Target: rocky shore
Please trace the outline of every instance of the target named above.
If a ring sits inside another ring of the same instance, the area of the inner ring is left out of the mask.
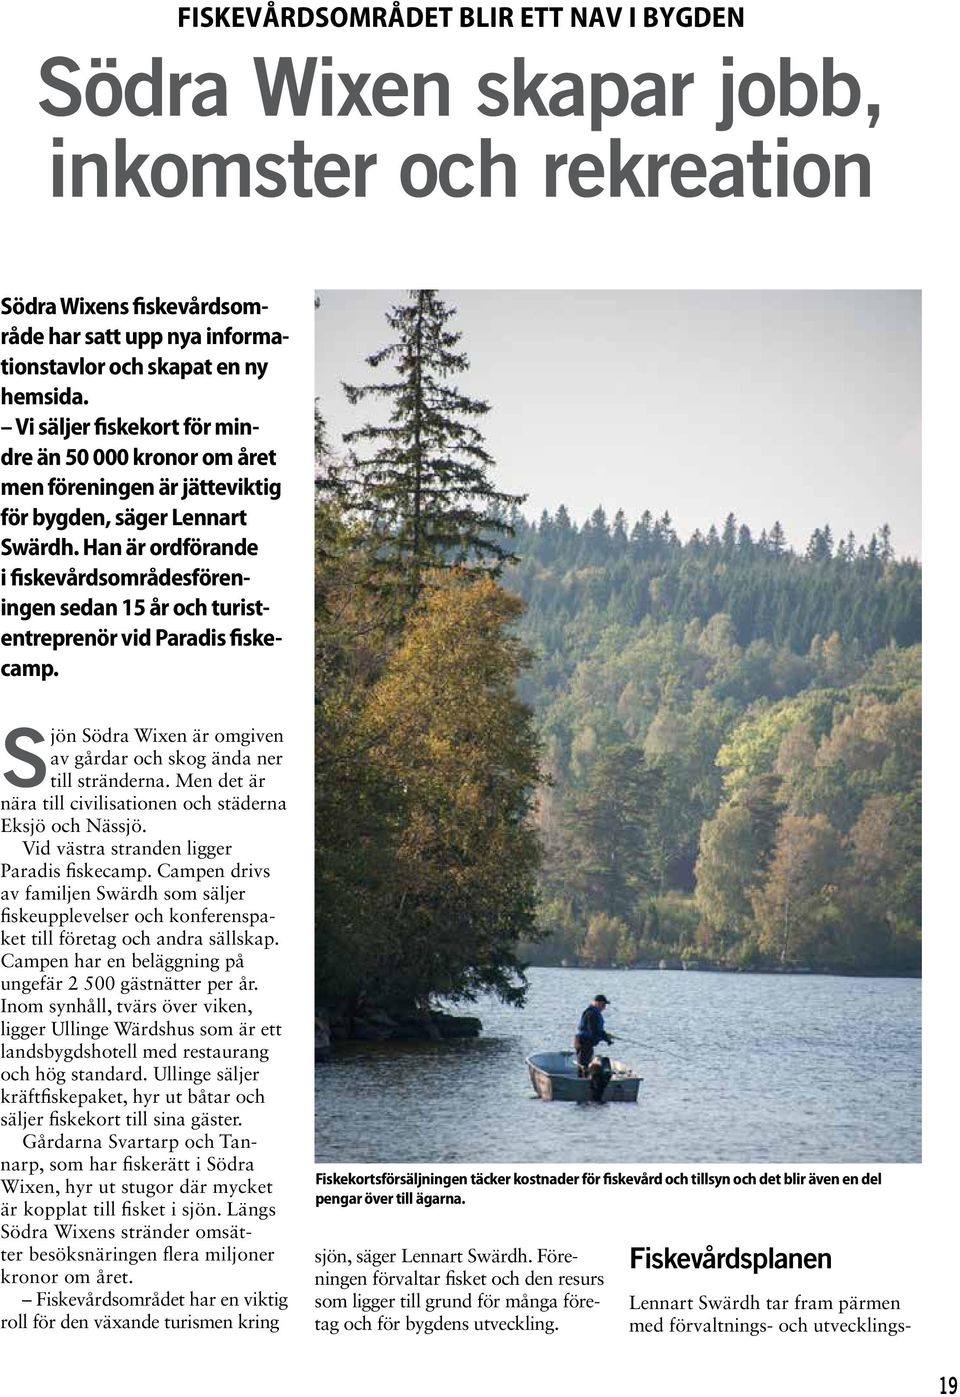
[[[398,1014],[371,1007],[353,1015],[320,1009],[315,1016],[315,1062],[328,1061],[337,1041],[369,1042],[392,1041],[438,1041],[477,1037],[482,1029],[481,1019],[471,1016],[453,1015],[434,1010],[418,1014]]]

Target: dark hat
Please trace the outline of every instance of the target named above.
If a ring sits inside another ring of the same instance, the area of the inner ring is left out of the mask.
[[[601,993],[598,993],[593,996],[595,1002],[598,1001],[602,1001],[605,1005],[609,1005],[610,1002],[605,995]]]

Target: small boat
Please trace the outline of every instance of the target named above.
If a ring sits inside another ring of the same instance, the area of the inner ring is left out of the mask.
[[[527,1057],[527,1062],[531,1083],[538,1096],[545,1100],[589,1103],[595,1099],[594,1086],[590,1079],[579,1076],[575,1054],[571,1051],[534,1053]],[[600,1101],[605,1102],[636,1102],[641,1079],[633,1069],[620,1061],[610,1061],[609,1066],[611,1074],[604,1087]]]

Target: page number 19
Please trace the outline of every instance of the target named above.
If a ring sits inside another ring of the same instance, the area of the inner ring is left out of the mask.
[[[958,1379],[955,1377],[941,1377],[939,1392],[947,1397],[953,1397],[958,1391]]]

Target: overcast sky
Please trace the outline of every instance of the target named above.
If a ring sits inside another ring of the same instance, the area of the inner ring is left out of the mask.
[[[836,537],[852,529],[862,541],[883,522],[890,522],[898,555],[920,556],[920,292],[518,292],[440,291],[451,306],[472,366],[460,381],[465,392],[489,401],[493,410],[479,423],[495,460],[497,488],[528,495],[527,516],[564,504],[580,520],[601,503],[610,516],[621,506],[632,521],[645,509],[670,512],[683,538],[733,512],[757,533],[779,517],[792,545],[803,548],[813,528],[829,522]],[[334,436],[383,410],[371,400],[354,410],[346,404],[339,383],[370,381],[363,358],[386,342],[385,309],[408,295],[402,291],[319,291],[316,390]]]

